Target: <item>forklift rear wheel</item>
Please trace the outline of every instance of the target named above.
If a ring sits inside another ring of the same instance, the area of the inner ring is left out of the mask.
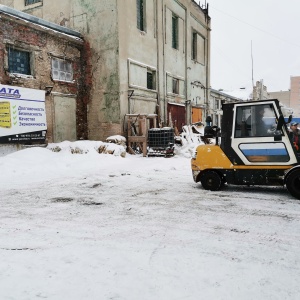
[[[215,171],[211,171],[207,171],[204,173],[203,173],[200,180],[202,185],[204,189],[214,191],[220,190],[224,183],[224,181],[222,177]]]
[[[286,179],[286,187],[288,191],[289,191],[291,195],[300,200],[300,170],[295,170],[290,173]]]

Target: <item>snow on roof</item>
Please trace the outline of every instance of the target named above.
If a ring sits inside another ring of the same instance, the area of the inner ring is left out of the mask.
[[[251,99],[252,89],[248,89],[247,88],[243,89],[229,90],[223,90],[224,93],[237,98],[244,100],[249,100]]]

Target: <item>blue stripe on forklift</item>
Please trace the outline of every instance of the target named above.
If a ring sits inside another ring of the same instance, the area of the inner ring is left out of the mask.
[[[242,149],[243,154],[246,156],[268,156],[277,155],[282,156],[280,155],[286,156],[287,154],[287,153],[286,149]]]

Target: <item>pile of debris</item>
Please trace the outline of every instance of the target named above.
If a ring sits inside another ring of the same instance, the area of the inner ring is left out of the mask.
[[[199,144],[211,144],[214,142],[210,139],[204,137],[204,130],[205,126],[202,122],[198,122],[190,125],[184,125],[182,128],[182,132],[177,134],[175,137],[175,153],[178,154],[182,154],[187,157],[191,157],[192,156],[195,149]]]

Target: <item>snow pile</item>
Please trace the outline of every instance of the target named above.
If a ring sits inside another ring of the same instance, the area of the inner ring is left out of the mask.
[[[90,153],[111,154],[117,156],[126,157],[126,146],[113,143],[105,143],[101,141],[85,141],[80,140],[74,142],[66,141],[59,143],[52,143],[48,144],[47,149],[48,149],[54,152],[69,152],[73,154],[85,154]]]
[[[175,151],[174,151],[176,155],[181,155],[188,158],[192,157],[193,154],[197,146],[201,144],[204,144],[203,135],[204,137],[204,126],[203,124],[199,125],[186,125],[182,127],[183,131],[180,135],[175,137]]]
[[[118,135],[114,135],[109,137],[106,139],[106,142],[110,143],[114,143],[118,145],[121,145],[126,148],[126,138],[124,136]]]
[[[115,156],[126,157],[126,138],[120,135],[114,135],[106,139],[106,142],[98,141],[81,140],[72,142],[66,141],[59,143],[49,143],[46,148],[54,152],[58,152],[76,154],[86,154],[90,153],[107,154],[111,154]],[[183,131],[180,135],[175,137],[175,147],[174,154],[182,156],[189,158],[192,156],[197,146],[204,143],[203,140],[204,126],[202,125],[199,126],[195,125],[187,125],[183,127]]]

